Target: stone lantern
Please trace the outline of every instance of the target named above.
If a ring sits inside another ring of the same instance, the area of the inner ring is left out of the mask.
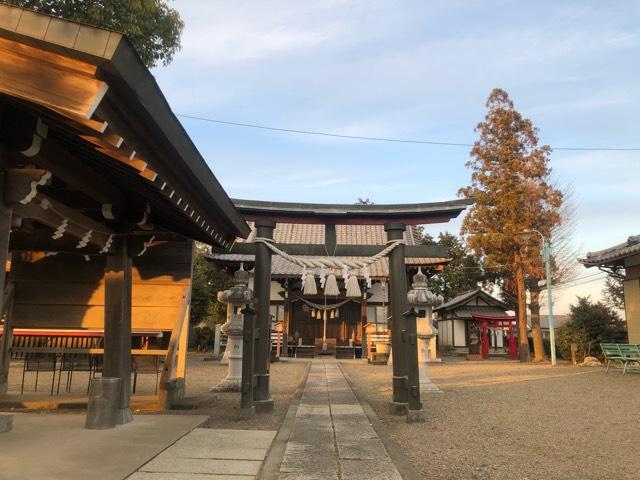
[[[419,316],[417,320],[418,352],[418,358],[420,385],[420,390],[424,392],[440,392],[441,390],[429,380],[428,366],[432,353],[435,357],[435,352],[430,352],[432,341],[437,334],[437,330],[433,324],[433,308],[443,303],[443,297],[430,292],[427,287],[427,277],[419,268],[418,273],[413,276],[412,288],[407,295],[409,305],[419,312]]]
[[[248,287],[249,275],[242,267],[234,273],[234,285],[229,289],[218,292],[217,301],[227,303],[227,319],[226,323],[222,325],[221,330],[228,338],[227,342],[228,374],[219,384],[214,387],[210,388],[210,391],[240,391],[242,376],[242,351],[243,329],[243,316],[239,311],[241,307],[251,302],[253,298],[253,291]]]

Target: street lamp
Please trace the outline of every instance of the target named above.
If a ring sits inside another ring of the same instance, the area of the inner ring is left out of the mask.
[[[524,233],[536,233],[540,236],[542,244],[541,251],[541,255],[544,259],[546,270],[546,285],[548,300],[548,319],[550,335],[551,361],[552,365],[556,365],[555,331],[554,330],[553,305],[552,300],[551,271],[551,246],[542,233],[534,229],[524,230]]]

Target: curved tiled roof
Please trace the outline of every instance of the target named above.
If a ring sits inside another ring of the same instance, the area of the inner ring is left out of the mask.
[[[626,242],[598,251],[592,252],[588,252],[585,259],[579,259],[580,262],[587,267],[602,265],[612,265],[621,264],[624,259],[632,255],[640,253],[640,235],[635,235],[628,238]]]

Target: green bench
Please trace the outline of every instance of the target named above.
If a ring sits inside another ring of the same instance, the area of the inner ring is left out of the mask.
[[[631,369],[640,371],[640,344],[626,344],[602,343],[600,345],[607,363],[607,372],[612,362],[619,362],[623,369],[623,375],[628,370],[629,364],[638,364],[630,366]]]

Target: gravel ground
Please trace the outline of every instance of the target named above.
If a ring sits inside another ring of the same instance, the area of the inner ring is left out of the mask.
[[[210,415],[210,419],[202,426],[212,428],[246,429],[277,430],[285,414],[291,399],[305,376],[309,362],[304,360],[289,359],[271,364],[270,377],[270,391],[275,404],[272,412],[258,414],[252,419],[240,419],[239,414],[239,392],[218,393],[209,392],[209,388],[215,385],[226,376],[228,367],[216,361],[204,361],[205,354],[190,353],[187,360],[186,391],[185,404],[198,405],[196,409],[174,410],[162,413],[183,414]],[[66,372],[62,374],[60,395],[54,398],[86,397],[88,372],[76,372],[72,378],[72,387],[70,392],[65,392]],[[138,378],[136,391],[138,395],[149,396],[154,394],[156,376],[152,374],[140,374]],[[9,380],[9,395],[19,395],[22,376],[22,363],[16,362],[11,365]],[[39,376],[37,397],[49,398],[52,377],[50,372],[41,372]],[[25,379],[25,393],[34,398],[35,372],[27,372]],[[57,372],[55,383],[57,387]],[[59,410],[60,414],[66,410]]]
[[[431,365],[431,378],[445,393],[422,396],[427,419],[425,424],[406,424],[404,417],[389,416],[388,407],[391,397],[391,366],[374,366],[358,361],[342,361],[343,368],[359,392],[367,399],[382,421],[393,440],[397,442],[425,479],[468,479],[543,480],[640,479],[640,457],[637,452],[640,444],[640,374],[628,374],[623,377],[619,370],[605,374],[603,368],[580,368],[568,366],[526,365],[505,361],[473,362],[448,362]]]

